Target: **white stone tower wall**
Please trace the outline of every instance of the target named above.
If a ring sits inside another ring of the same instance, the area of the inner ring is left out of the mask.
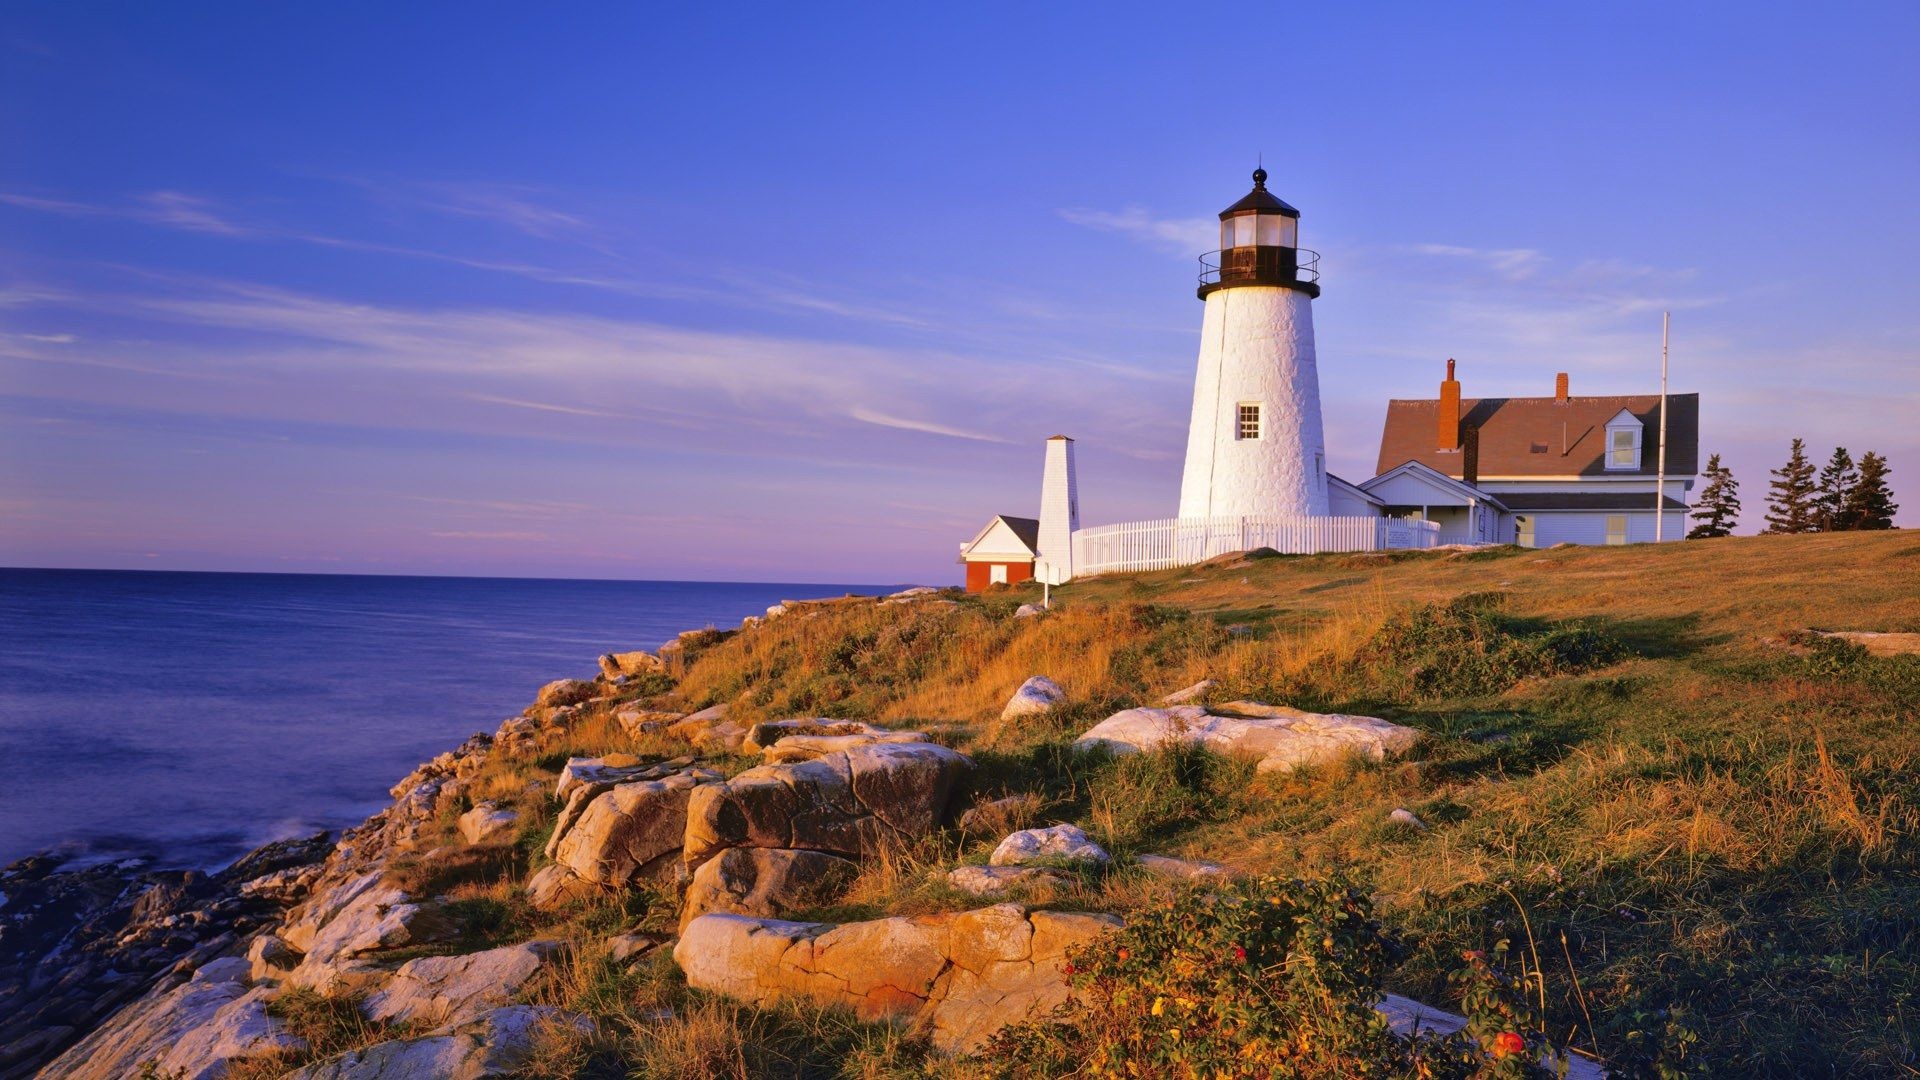
[[[1271,514],[1327,515],[1328,503],[1324,446],[1310,299],[1304,292],[1282,287],[1242,286],[1218,289],[1206,297],[1189,439],[1181,490],[1179,517]],[[1258,440],[1238,439],[1238,405],[1256,401],[1262,405],[1262,434]]]
[[[1036,556],[1036,577],[1045,582],[1060,585],[1073,577],[1072,554],[1072,533],[1080,527],[1073,439],[1056,435],[1047,442]]]

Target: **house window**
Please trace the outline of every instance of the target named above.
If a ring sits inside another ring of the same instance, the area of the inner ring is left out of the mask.
[[[989,584],[1008,584],[1008,568],[1006,564],[990,564],[989,571]]]
[[[1242,440],[1258,440],[1261,436],[1261,404],[1256,402],[1243,402],[1238,405],[1237,416],[1237,437]]]
[[[1535,547],[1535,526],[1534,519],[1529,516],[1519,516],[1515,518],[1516,526],[1516,545],[1529,548]]]
[[[1627,543],[1628,515],[1606,515],[1606,531],[1605,544],[1610,545],[1623,545]]]

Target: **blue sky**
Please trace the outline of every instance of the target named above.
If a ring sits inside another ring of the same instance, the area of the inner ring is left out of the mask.
[[[1431,396],[1447,356],[1458,357],[1467,394],[1544,394],[1566,369],[1578,394],[1657,389],[1660,311],[1674,310],[1674,390],[1702,392],[1706,450],[1723,452],[1744,483],[1750,530],[1789,436],[1889,455],[1906,525],[1920,525],[1920,64],[1920,7],[1741,5],[1085,5],[847,6],[167,5],[11,4],[0,25],[0,320],[0,564],[839,581],[955,580],[954,548],[993,512],[1033,513],[1044,437],[1075,434],[1088,523],[1168,516],[1174,509],[1200,311],[1191,287],[1213,214],[1242,194],[1257,154],[1323,260],[1316,323],[1333,470],[1370,476],[1387,398]]]

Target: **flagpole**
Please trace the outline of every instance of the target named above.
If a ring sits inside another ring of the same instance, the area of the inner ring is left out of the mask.
[[[1668,373],[1670,312],[1663,312],[1662,358],[1661,369],[1661,402],[1656,491],[1654,503],[1656,531],[1656,544],[1664,540],[1664,491],[1668,422]]]

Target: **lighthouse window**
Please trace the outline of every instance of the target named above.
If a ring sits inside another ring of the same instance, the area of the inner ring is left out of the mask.
[[[1261,404],[1256,402],[1243,402],[1238,405],[1238,438],[1242,440],[1258,440],[1261,435]]]

